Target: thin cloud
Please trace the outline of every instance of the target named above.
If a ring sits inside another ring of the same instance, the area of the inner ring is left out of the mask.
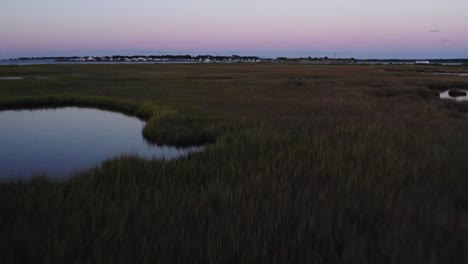
[[[433,29],[428,32],[432,33],[438,33],[441,31],[438,29]]]
[[[448,39],[441,39],[440,41],[445,43],[452,42],[452,40]]]

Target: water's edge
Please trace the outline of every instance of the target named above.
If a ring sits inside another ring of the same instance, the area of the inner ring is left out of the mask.
[[[51,177],[65,177],[99,165],[106,161],[124,156],[138,156],[142,158],[171,160],[204,150],[206,146],[178,146],[158,145],[144,137],[142,131],[146,125],[145,116],[151,115],[141,113],[137,116],[126,113],[104,109],[106,107],[70,106],[40,107],[36,105],[26,109],[22,107],[10,105],[10,107],[0,103],[0,118],[2,127],[0,142],[0,164],[0,169],[0,180],[16,179],[21,174],[21,179],[28,179],[35,175],[47,175]],[[107,141],[92,137],[92,131],[88,131],[87,138],[79,138],[79,134],[73,134],[75,130],[82,131],[82,127],[104,127],[109,133],[98,136],[108,139]],[[35,154],[30,141],[23,142],[16,137],[30,136],[37,142],[47,143],[44,149]],[[74,113],[73,122],[67,124],[69,118],[65,117],[61,118],[59,114],[62,110]],[[45,165],[56,167],[51,161],[58,158],[63,160],[55,161],[60,164],[61,169],[51,169]],[[72,136],[76,141],[73,148],[68,146],[74,141],[65,137]],[[103,152],[98,146],[105,143],[108,150]],[[20,115],[27,118],[26,122],[17,121]],[[124,135],[122,131],[132,132],[132,136]],[[48,112],[55,113],[50,117],[43,117]],[[45,124],[44,131],[38,130],[41,124]],[[93,124],[84,125],[89,118]],[[67,165],[65,161],[73,162],[74,165]],[[41,157],[38,161],[34,159],[34,155]],[[32,168],[29,172],[25,173],[28,166]],[[93,164],[89,163],[94,154]],[[81,150],[82,156],[77,154],[78,150]],[[85,112],[85,116],[76,112]],[[34,127],[28,127],[28,121]],[[54,122],[60,126],[54,128]],[[63,135],[56,133],[67,133],[70,135]],[[96,146],[90,149],[84,146]],[[20,172],[14,168],[22,168]],[[103,113],[103,118],[98,116]],[[110,124],[104,123],[111,120]],[[135,138],[140,137],[140,142]],[[85,145],[82,141],[88,141]],[[66,155],[72,155],[68,159]],[[76,151],[66,151],[71,149]],[[6,173],[8,167],[10,171]]]

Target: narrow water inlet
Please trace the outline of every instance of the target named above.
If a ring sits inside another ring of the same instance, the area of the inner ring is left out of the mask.
[[[28,179],[35,175],[42,174],[56,178],[69,176],[73,174],[99,165],[104,161],[124,155],[133,155],[147,159],[158,159],[171,160],[187,156],[191,153],[203,151],[204,146],[197,146],[182,148],[171,146],[162,146],[150,144],[143,137],[142,132],[145,122],[137,118],[118,113],[90,108],[66,107],[54,109],[7,111],[0,111],[0,180]]]
[[[456,96],[451,95],[451,90],[447,90],[439,94],[439,98],[444,99],[455,100],[461,102],[468,101],[468,91],[466,90],[458,90],[464,92],[464,95]]]

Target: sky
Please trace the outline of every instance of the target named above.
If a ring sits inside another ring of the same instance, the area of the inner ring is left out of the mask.
[[[30,56],[62,56],[156,54],[183,54],[254,55],[268,57],[286,56],[291,57],[313,57],[330,56],[363,58],[468,58],[468,0],[267,0],[65,0],[0,0],[0,58],[10,58]]]

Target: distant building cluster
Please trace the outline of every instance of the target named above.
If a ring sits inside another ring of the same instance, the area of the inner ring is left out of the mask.
[[[45,57],[23,58],[15,59],[13,60],[26,61],[43,61],[66,62],[77,62],[75,63],[84,62],[98,62],[121,63],[187,63],[258,63],[267,61],[271,59],[260,58],[255,56],[221,56],[203,55],[195,56],[185,55],[141,56],[122,56],[93,56],[75,57],[77,56],[69,57]]]
[[[21,61],[48,61],[70,63],[91,63],[95,62],[108,63],[275,63],[298,64],[351,64],[356,63],[356,59],[331,59],[326,57],[320,58],[315,57],[301,58],[288,58],[284,57],[272,58],[262,58],[255,56],[237,56],[239,55],[225,56],[201,55],[196,56],[184,55],[132,56],[122,56],[89,56],[79,57],[75,56],[71,57],[44,57],[24,58],[14,59]]]
[[[396,59],[378,60],[359,60],[352,58],[309,57],[293,58],[282,57],[272,58],[263,58],[255,56],[240,56],[236,55],[228,56],[198,55],[199,56],[183,55],[159,55],[143,56],[139,55],[133,56],[126,56],[117,55],[113,56],[87,56],[79,57],[75,56],[69,57],[41,57],[10,59],[9,62],[23,62],[28,61],[50,63],[48,62],[65,63],[261,63],[284,64],[321,64],[328,65],[351,64],[378,64],[417,65],[463,65],[468,63],[468,59],[445,59],[423,60]]]

